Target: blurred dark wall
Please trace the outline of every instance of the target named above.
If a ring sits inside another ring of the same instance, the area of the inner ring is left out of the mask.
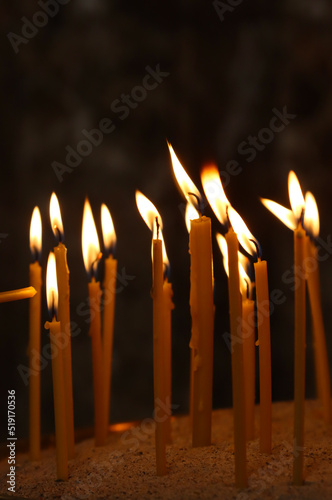
[[[190,176],[200,187],[200,169],[205,162],[213,160],[223,172],[230,168],[230,160],[238,162],[241,174],[228,176],[226,192],[261,244],[268,263],[271,289],[280,288],[288,298],[271,315],[272,343],[273,396],[276,400],[292,398],[293,377],[293,293],[280,276],[293,265],[292,233],[260,204],[259,195],[270,198],[288,206],[287,175],[290,168],[296,170],[304,191],[311,190],[317,198],[321,219],[321,237],[326,240],[332,229],[330,218],[332,113],[332,6],[328,0],[284,1],[269,3],[259,0],[244,2],[224,13],[212,2],[194,1],[170,2],[163,6],[149,2],[69,1],[32,36],[23,42],[8,33],[21,36],[25,19],[43,24],[43,18],[35,14],[42,10],[39,3],[23,0],[0,6],[1,46],[1,208],[0,241],[1,291],[28,285],[30,217],[34,206],[39,205],[43,220],[43,269],[44,277],[47,257],[55,242],[49,223],[48,204],[53,189],[60,200],[71,278],[71,316],[82,332],[72,340],[75,416],[76,426],[93,425],[91,347],[86,318],[76,312],[79,304],[87,299],[87,280],[81,255],[81,229],[84,198],[89,197],[100,232],[99,205],[105,201],[112,214],[118,238],[116,254],[122,276],[129,276],[116,298],[116,310],[111,415],[113,422],[152,415],[153,403],[152,374],[151,236],[136,208],[134,195],[137,188],[152,200],[162,215],[174,291],[173,336],[173,400],[181,413],[188,410],[190,316],[188,236],[183,219],[183,201],[173,180],[166,139],[170,141]],[[17,390],[18,436],[28,435],[28,391],[17,371],[18,364],[27,365],[28,301],[1,304],[1,405],[7,389]],[[216,319],[214,377],[214,403],[216,407],[231,405],[230,353],[221,335],[228,330],[227,284],[219,251],[214,241]],[[71,172],[55,175],[54,162],[65,163],[67,145],[76,150],[86,130],[96,129],[103,118],[111,119],[115,127]],[[268,126],[275,110],[285,110],[296,117],[259,150],[250,154],[242,143]],[[330,360],[332,364],[331,303],[332,257],[321,263],[322,298]],[[50,362],[42,372],[42,432],[51,432],[54,424]],[[142,99],[135,87],[142,85],[148,66],[169,75]],[[310,323],[308,313],[307,372],[307,397],[314,397],[315,391]],[[131,100],[127,118],[114,101],[133,92],[141,102]],[[42,345],[48,345],[48,333],[42,328]],[[43,297],[43,322],[48,318]],[[213,216],[213,230],[221,229]]]

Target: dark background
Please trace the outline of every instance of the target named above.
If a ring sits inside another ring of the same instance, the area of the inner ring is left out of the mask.
[[[7,35],[11,32],[22,36],[23,16],[30,20],[42,8],[36,2],[20,0],[0,7],[1,43],[0,85],[1,89],[1,183],[0,259],[1,291],[28,286],[30,217],[35,204],[40,207],[43,223],[43,274],[44,278],[48,253],[55,243],[48,216],[49,197],[54,189],[60,201],[70,272],[71,316],[82,331],[72,342],[75,426],[93,426],[91,347],[86,318],[77,314],[77,306],[87,298],[87,281],[81,253],[81,229],[84,198],[89,197],[100,234],[99,205],[105,201],[112,214],[118,238],[116,253],[119,269],[132,278],[116,298],[116,309],[111,412],[111,421],[120,421],[153,415],[151,263],[150,256],[151,235],[137,211],[134,194],[138,188],[156,205],[163,218],[166,244],[171,266],[175,308],[173,314],[173,400],[182,414],[188,410],[190,318],[188,237],[183,218],[183,201],[174,182],[165,138],[169,139],[187,171],[201,190],[199,172],[205,162],[213,160],[222,171],[230,160],[237,160],[243,170],[224,187],[230,199],[261,244],[269,267],[270,289],[280,288],[288,298],[271,316],[273,400],[293,398],[293,293],[280,276],[293,266],[292,233],[260,204],[259,196],[268,197],[288,206],[287,175],[290,168],[296,170],[304,191],[312,190],[319,204],[322,239],[331,234],[332,56],[332,4],[327,0],[265,2],[261,0],[244,1],[222,18],[211,1],[171,1],[166,4],[96,0],[71,0],[25,44],[20,44],[16,55]],[[17,371],[18,364],[27,365],[28,321],[28,301],[1,304],[1,406],[6,402],[6,389],[17,390],[17,435],[24,438],[28,431],[28,391]],[[214,407],[231,406],[230,354],[221,335],[229,330],[227,287],[221,256],[213,237],[216,312],[214,374]],[[82,130],[96,128],[103,117],[111,118],[117,128],[70,173],[65,173],[60,183],[51,165],[55,160],[64,164],[67,144],[75,149],[83,137]],[[147,67],[157,67],[170,74],[123,120],[109,108],[113,101],[142,83]],[[275,107],[280,111],[285,107],[297,117],[249,162],[248,155],[238,153],[239,144],[269,125]],[[332,258],[321,264],[322,298],[330,363],[332,363],[331,312]],[[51,367],[50,362],[42,372],[42,433],[54,432]],[[315,397],[310,318],[308,313],[307,372],[307,397]],[[42,323],[48,319],[44,289]],[[49,343],[48,333],[42,328],[42,346]],[[221,229],[213,216],[213,231]]]

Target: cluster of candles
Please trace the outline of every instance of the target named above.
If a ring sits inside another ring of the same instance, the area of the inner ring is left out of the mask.
[[[255,286],[259,355],[260,408],[260,452],[271,453],[272,437],[271,359],[269,297],[267,262],[262,259],[260,245],[227,198],[216,165],[207,165],[202,171],[201,177],[204,193],[219,222],[227,228],[226,235],[216,234],[228,279],[232,364],[232,378],[234,429],[235,485],[241,488],[247,487],[247,468],[246,451],[247,441],[254,438],[255,378],[255,303],[252,296]],[[290,210],[270,200],[262,199],[262,203],[294,232],[295,313],[294,448],[293,484],[302,485],[304,471],[303,458],[304,436],[306,303],[306,285],[308,289],[313,325],[317,385],[325,422],[331,423],[331,396],[328,362],[320,299],[317,251],[314,241],[319,232],[319,219],[317,206],[313,195],[308,192],[304,197],[298,180],[294,172],[289,173]],[[191,259],[190,280],[190,304],[192,323],[191,348],[190,409],[193,446],[207,446],[211,444],[213,347],[214,318],[211,219],[202,215],[203,197],[180,163],[171,145],[168,144],[175,178],[187,202],[186,221],[189,234],[189,251]],[[111,381],[115,286],[117,263],[112,254],[116,238],[111,216],[106,206],[102,204],[101,215],[105,254],[105,273],[103,290],[95,279],[96,268],[101,257],[98,236],[90,205],[86,199],[83,212],[82,247],[84,264],[89,277],[90,331],[92,346],[95,430],[95,445],[105,444],[109,426],[110,389]],[[51,320],[44,325],[50,332],[54,396],[57,472],[57,478],[68,479],[68,458],[74,458],[74,437],[69,294],[69,273],[67,263],[67,250],[63,242],[63,228],[58,200],[53,192],[50,204],[51,226],[60,242],[49,255],[46,276],[47,301]],[[171,442],[171,334],[172,288],[168,280],[168,261],[162,230],[162,219],[155,206],[142,193],[136,191],[136,201],[139,212],[152,232],[152,273],[154,393],[156,423],[155,442],[157,475],[166,475],[166,444]],[[0,300],[13,300],[30,296],[30,329],[29,346],[30,360],[40,349],[40,312],[41,270],[38,260],[41,244],[41,218],[37,206],[33,211],[30,233],[30,247],[36,261],[30,265],[30,289],[0,294]],[[32,459],[40,459],[40,371],[30,364],[30,454]],[[255,284],[249,278],[250,257],[254,260]],[[103,317],[101,320],[101,298],[103,294]]]

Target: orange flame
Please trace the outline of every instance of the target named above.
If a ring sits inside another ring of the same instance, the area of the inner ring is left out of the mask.
[[[230,204],[225,194],[221,181],[218,169],[215,165],[208,165],[203,168],[201,175],[201,180],[203,187],[204,192],[207,199],[211,207],[219,221],[223,224],[227,224],[227,208]]]
[[[58,292],[57,281],[56,264],[54,252],[50,252],[49,255],[47,264],[46,281],[47,304],[50,315],[56,317],[57,313],[58,303]]]
[[[110,212],[108,208],[105,204],[101,204],[101,221],[104,246],[108,254],[111,253],[116,243],[116,235],[114,227],[112,218]]]
[[[83,213],[82,236],[82,249],[83,257],[85,268],[88,274],[94,269],[100,253],[100,249],[98,236],[92,212],[90,204],[86,197]]]
[[[42,242],[42,228],[41,217],[40,212],[38,207],[36,206],[33,211],[31,219],[30,230],[30,249],[33,256],[38,260],[38,256],[41,252]]]
[[[63,237],[63,227],[60,209],[58,199],[54,192],[53,192],[51,196],[50,203],[50,208],[49,208],[51,224],[54,235],[57,237],[59,231],[60,239],[64,238]]]
[[[143,219],[146,224],[152,232],[152,239],[162,239],[163,257],[163,262],[166,267],[170,266],[169,265],[169,261],[168,259],[162,231],[163,226],[162,219],[158,211],[152,202],[144,195],[139,191],[137,189],[135,194],[137,207],[139,212]],[[159,227],[158,227],[156,219],[158,220]],[[152,253],[152,247],[151,250]]]
[[[307,192],[305,198],[304,228],[314,237],[318,237],[320,228],[319,213],[317,204],[315,198],[311,192]]]

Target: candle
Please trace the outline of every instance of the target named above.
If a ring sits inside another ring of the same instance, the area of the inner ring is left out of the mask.
[[[104,277],[103,324],[102,347],[103,358],[104,382],[104,420],[103,427],[106,437],[108,433],[111,393],[112,356],[113,348],[114,315],[115,303],[115,291],[117,267],[117,260],[113,258],[112,252],[116,242],[116,237],[112,219],[109,211],[105,204],[102,204],[101,211],[102,232],[106,257],[104,261]]]
[[[171,444],[171,411],[172,389],[172,380],[171,376],[172,372],[172,357],[171,352],[172,346],[171,323],[171,312],[174,308],[174,305],[172,301],[173,294],[172,285],[168,281],[167,276],[163,283],[163,322],[164,330],[163,334],[164,344],[163,351],[164,349],[165,373],[165,398],[167,410],[166,411],[167,415],[165,427],[166,427],[166,442]]]
[[[58,303],[58,296],[55,257],[51,252],[48,259],[46,280],[47,294],[47,302],[49,311],[52,321],[45,323],[45,328],[50,330],[50,336],[52,355],[52,365],[53,387],[55,425],[56,453],[57,479],[68,480],[68,455],[67,440],[65,398],[65,384],[64,379],[62,350],[61,329],[60,322],[56,320],[56,315]]]
[[[69,458],[73,458],[75,453],[74,446],[74,424],[73,401],[72,370],[71,340],[70,317],[70,309],[69,300],[70,296],[69,279],[69,271],[67,263],[67,249],[62,240],[64,235],[61,215],[59,203],[55,193],[52,193],[50,201],[50,217],[52,229],[54,234],[59,240],[59,244],[54,248],[54,252],[56,261],[58,290],[59,297],[58,302],[58,317],[60,322],[62,335],[64,336],[63,361],[64,377],[66,382],[65,386],[66,402],[67,435],[68,447],[68,454]]]
[[[101,294],[100,283],[95,280],[96,265],[101,256],[100,252],[98,236],[90,204],[86,198],[84,206],[82,232],[82,246],[83,258],[86,271],[89,277],[91,274],[91,280],[88,285],[90,312],[90,328],[89,333],[91,338],[92,350],[93,383],[94,397],[94,410],[95,442],[96,446],[105,445],[104,415],[104,390],[103,363],[101,333],[100,300]]]
[[[0,303],[25,299],[34,297],[36,295],[37,291],[32,285],[28,287],[14,290],[10,291],[0,292]]]
[[[35,207],[32,214],[30,229],[30,248],[34,261],[29,267],[30,285],[36,289],[36,295],[29,301],[29,451],[31,460],[40,460],[40,442],[41,438],[40,423],[40,363],[41,307],[41,287],[42,283],[41,274],[41,267],[38,261],[41,251],[42,228],[39,208]]]
[[[248,269],[248,258],[238,251],[240,285],[242,300],[242,321],[241,338],[237,340],[243,342],[243,357],[244,389],[245,419],[246,439],[250,440],[254,439],[255,392],[255,320],[254,301],[251,300],[252,288],[251,281],[245,269],[244,268]],[[216,236],[219,247],[223,256],[223,261],[226,274],[229,276],[228,254],[227,243],[225,238],[217,232]]]
[[[239,260],[239,269],[241,286],[242,304],[242,330],[243,348],[244,380],[245,413],[246,427],[246,440],[252,440],[255,438],[255,364],[255,304],[251,297],[252,295],[252,286],[251,281],[244,267],[248,268],[249,262],[245,256],[239,252],[238,256]]]
[[[217,167],[213,165],[206,166],[202,173],[202,183],[205,194],[213,210],[219,221],[223,224],[228,224],[228,230],[225,237],[227,246],[228,264],[229,273],[228,282],[231,339],[232,373],[233,410],[234,422],[234,444],[235,466],[235,485],[239,488],[245,488],[247,484],[246,451],[245,404],[244,387],[244,381],[242,323],[242,303],[240,291],[238,250],[239,248],[238,237],[229,221],[228,214],[232,209],[224,192]]]
[[[295,345],[294,352],[294,451],[293,474],[293,481],[295,485],[303,485],[304,439],[305,384],[305,345],[306,323],[305,305],[306,301],[305,290],[306,285],[304,272],[305,268],[305,240],[306,236],[302,224],[303,215],[306,207],[305,202],[299,182],[294,172],[290,171],[288,178],[288,185],[290,202],[292,210],[289,210],[270,200],[261,199],[262,203],[283,222],[288,227],[294,231],[294,266],[295,288],[295,318],[294,341]]]
[[[162,232],[162,219],[155,206],[140,192],[136,190],[136,201],[137,207],[144,221],[153,233],[152,246],[152,275],[153,283],[152,288],[153,310],[153,357],[155,422],[156,426],[155,435],[157,475],[164,475],[167,473],[166,460],[167,420],[170,416],[167,410],[171,408],[167,403],[167,387],[171,378],[169,358],[171,353],[167,353],[165,347],[171,349],[171,344],[170,339],[165,337],[170,335],[169,330],[166,330],[165,317],[168,306],[164,295],[164,267],[168,268],[168,260]],[[163,406],[164,410],[160,407]]]
[[[213,343],[214,319],[212,257],[211,219],[201,215],[202,198],[199,191],[186,172],[179,161],[171,145],[168,144],[175,178],[187,202],[195,208],[198,213],[198,217],[190,221],[189,250],[191,259],[190,278],[190,304],[192,324],[192,333],[189,347],[193,350],[191,361],[192,379],[192,405],[193,447],[211,445],[212,394],[213,380]]]
[[[316,377],[319,398],[323,408],[323,418],[326,423],[331,423],[332,419],[331,396],[330,376],[327,353],[325,333],[322,310],[320,292],[320,279],[316,245],[308,235],[306,238],[306,270],[308,290],[312,321],[314,341],[314,350]],[[319,217],[318,208],[314,196],[308,191],[305,197],[305,204],[306,206],[304,218],[304,225],[308,233],[314,238],[319,237]]]
[[[271,351],[270,328],[269,295],[267,268],[267,262],[258,257],[258,261],[254,263],[256,286],[257,314],[258,335],[259,347],[259,375],[260,397],[260,451],[264,453],[271,453],[272,445],[272,400],[271,377]]]

